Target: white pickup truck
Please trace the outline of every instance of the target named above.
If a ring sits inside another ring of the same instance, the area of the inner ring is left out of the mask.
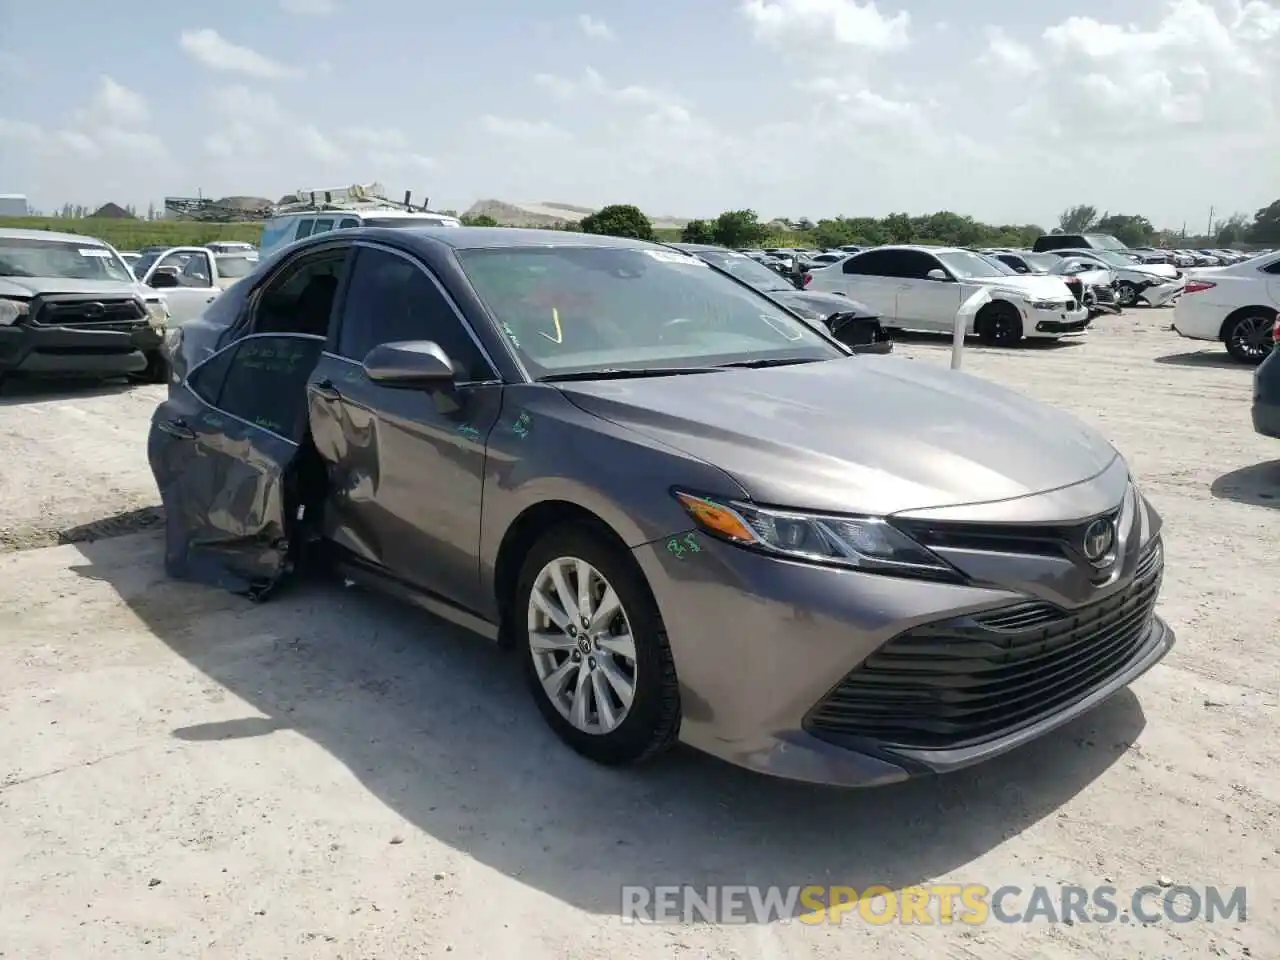
[[[221,292],[251,273],[258,265],[258,256],[252,252],[218,253],[208,247],[173,247],[143,257],[131,267],[139,281],[153,289],[162,291],[170,313],[169,326],[178,326],[200,315]]]

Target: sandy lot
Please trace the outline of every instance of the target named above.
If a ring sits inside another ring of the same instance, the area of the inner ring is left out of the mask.
[[[213,590],[164,580],[143,439],[158,388],[74,393],[28,390],[0,401],[0,915],[0,956],[27,960],[99,957],[318,958],[517,957],[917,958],[1270,957],[1280,956],[1280,651],[1279,446],[1249,431],[1249,372],[1166,331],[1168,311],[1144,311],[1103,321],[1083,344],[966,353],[965,368],[1071,410],[1106,433],[1126,455],[1166,521],[1168,568],[1160,610],[1180,635],[1175,652],[1134,687],[1064,731],[977,769],[881,791],[831,791],[766,780],[684,751],[643,769],[610,772],[581,761],[554,741],[521,688],[514,662],[486,644],[387,599],[310,583],[259,607]],[[1115,885],[1122,894],[1148,884],[1248,886],[1248,922],[875,927],[852,917],[842,925],[624,926],[617,920],[621,884],[915,884]],[[899,348],[922,362],[947,363],[946,346],[925,342]]]

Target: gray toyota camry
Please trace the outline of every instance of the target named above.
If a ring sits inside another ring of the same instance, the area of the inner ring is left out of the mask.
[[[326,233],[284,248],[170,337],[173,383],[153,418],[148,454],[166,509],[168,572],[261,598],[311,566],[394,593],[515,650],[540,713],[568,746],[603,764],[648,759],[678,741],[766,774],[843,785],[874,785],[964,767],[1041,736],[1120,690],[1165,656],[1175,637],[1155,612],[1163,566],[1159,517],[1134,483],[1124,459],[1105,439],[1068,415],[983,380],[921,362],[857,353],[736,278],[667,246],[573,233],[481,228],[364,228]]]

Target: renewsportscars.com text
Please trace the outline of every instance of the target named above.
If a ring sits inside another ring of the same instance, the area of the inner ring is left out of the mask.
[[[795,921],[812,925],[850,922],[927,925],[1005,923],[1144,924],[1243,921],[1247,919],[1246,887],[1143,886],[1126,893],[1113,886],[1024,887],[1008,885],[993,888],[975,884],[932,884],[893,889],[875,885],[859,891],[849,886],[812,885],[783,888],[742,885],[706,886],[626,886],[622,888],[621,918],[624,923],[692,923],[745,924]]]

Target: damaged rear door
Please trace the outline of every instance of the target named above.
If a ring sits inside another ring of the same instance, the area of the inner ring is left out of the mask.
[[[258,599],[265,595],[292,567],[291,539],[299,506],[294,468],[307,433],[306,382],[324,347],[324,337],[286,333],[250,335],[230,344],[199,364],[154,412],[148,444],[148,458],[160,492],[166,515],[166,570],[169,575],[219,586]]]

